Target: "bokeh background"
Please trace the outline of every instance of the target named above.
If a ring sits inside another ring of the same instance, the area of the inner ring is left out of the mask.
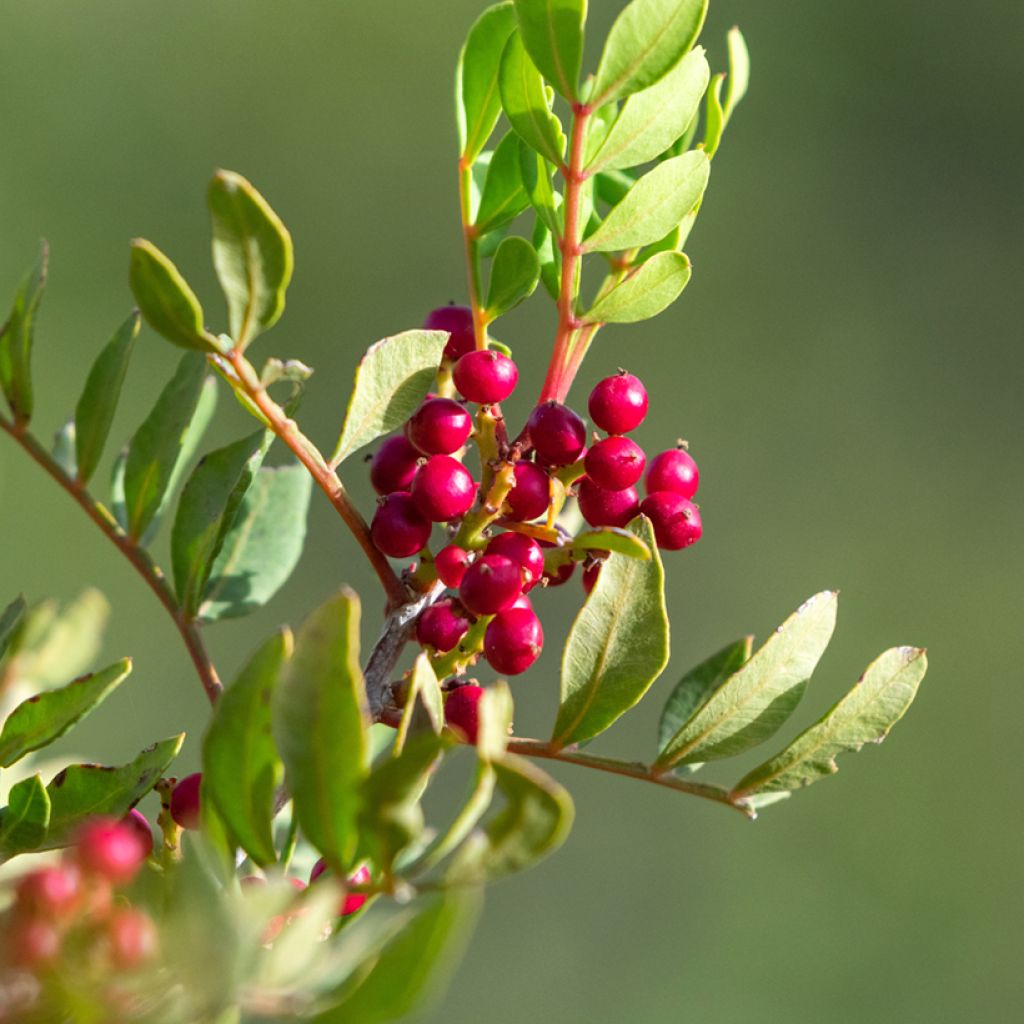
[[[558,773],[577,797],[578,823],[565,849],[532,873],[495,886],[468,959],[432,1022],[717,1023],[1013,1020],[1022,1000],[1021,625],[1021,462],[1024,86],[1019,69],[1024,7],[1010,0],[981,4],[714,0],[703,42],[721,68],[727,27],[740,22],[753,54],[752,90],[729,129],[690,250],[696,274],[682,301],[653,323],[603,333],[574,395],[622,363],[649,382],[653,410],[639,436],[649,451],[686,436],[701,463],[705,540],[669,561],[673,662],[643,707],[594,748],[629,756],[650,754],[661,701],[685,668],[746,631],[763,635],[810,593],[841,587],[840,627],[805,700],[800,726],[827,707],[879,651],[898,642],[928,645],[932,666],[915,709],[884,746],[847,759],[839,775],[746,823],[716,806],[572,767]],[[316,366],[302,418],[313,438],[332,444],[358,354],[376,338],[417,324],[430,306],[465,297],[456,210],[451,82],[456,52],[481,0],[274,3],[270,0],[38,0],[0,3],[0,291],[10,295],[44,234],[52,245],[52,273],[37,344],[40,430],[55,430],[72,409],[91,358],[132,304],[126,281],[128,238],[150,236],[178,262],[212,311],[221,309],[209,262],[203,187],[217,165],[241,170],[265,192],[294,232],[298,266],[284,321],[259,347]],[[205,705],[173,630],[155,601],[78,512],[19,452],[0,439],[0,577],[3,594],[68,597],[93,583],[115,607],[105,655],[136,654],[136,674],[66,747],[86,757],[128,757],[149,740],[187,728],[186,760],[195,765]],[[365,594],[369,635],[379,602],[372,580],[327,505],[314,498],[310,551],[275,606],[250,619],[210,630],[210,643],[226,676],[277,621],[296,621],[343,580]],[[520,732],[542,732],[556,705],[557,644],[580,597],[575,584],[541,602],[550,644],[538,669],[515,684]],[[552,306],[541,293],[500,326],[525,372],[519,416],[538,387],[552,332]],[[145,414],[177,356],[150,333],[140,345],[115,430],[126,438]],[[243,412],[222,400],[213,441],[247,430]],[[592,50],[621,3],[592,2]],[[351,487],[367,510],[372,497],[355,463]]]

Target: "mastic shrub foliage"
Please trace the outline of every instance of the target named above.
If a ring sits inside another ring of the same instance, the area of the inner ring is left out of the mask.
[[[97,355],[72,416],[47,446],[33,432],[33,348],[49,258],[46,247],[19,287],[0,338],[1,431],[41,467],[131,564],[174,622],[211,704],[199,772],[177,779],[175,761],[185,737],[137,738],[142,751],[126,765],[69,764],[45,779],[37,758],[130,675],[130,659],[96,670],[93,660],[109,609],[94,590],[64,607],[14,598],[0,618],[3,700],[0,859],[20,861],[3,892],[0,1021],[389,1021],[409,1012],[457,962],[488,881],[528,867],[560,846],[572,824],[572,798],[540,765],[560,761],[704,798],[747,817],[836,770],[835,755],[882,739],[911,703],[926,666],[922,649],[896,646],[872,662],[854,688],[816,723],[738,780],[704,781],[718,762],[769,741],[795,709],[835,627],[837,598],[828,590],[809,598],[757,650],[748,636],[710,655],[668,690],[656,745],[623,762],[583,748],[636,705],[665,670],[670,650],[664,581],[715,521],[713,500],[700,509],[699,449],[670,438],[648,453],[632,437],[652,405],[671,401],[671,381],[652,387],[623,368],[623,349],[598,337],[604,326],[651,319],[680,297],[692,274],[685,248],[707,193],[712,163],[748,85],[747,49],[737,29],[728,34],[729,69],[713,75],[698,40],[707,0],[631,0],[616,18],[593,74],[581,74],[586,0],[517,0],[486,8],[470,30],[457,65],[458,170],[468,292],[466,303],[425,311],[424,326],[375,342],[361,358],[335,450],[323,453],[302,431],[299,412],[313,370],[283,356],[250,357],[282,314],[293,265],[291,236],[266,199],[240,174],[221,170],[209,184],[213,263],[227,302],[226,324],[202,306],[174,262],[150,241],[132,242],[128,279],[137,306]],[[361,599],[340,580],[299,627],[253,638],[251,659],[225,685],[205,646],[206,631],[269,603],[304,553],[308,505],[319,490],[378,576],[387,608],[371,651],[360,651]],[[97,476],[142,323],[147,345],[161,338],[182,350],[178,366],[146,418],[115,457],[109,480]],[[520,386],[513,338],[491,333],[501,316],[536,293],[551,297],[553,343],[544,383],[525,422],[507,421],[501,406]],[[513,726],[514,696],[544,645],[561,650],[560,704],[548,738],[524,737]],[[448,820],[427,820],[421,801],[434,776],[472,764],[466,798]],[[252,415],[251,433],[205,453],[202,434],[225,390]],[[544,631],[544,607],[561,600],[578,610],[567,636]],[[356,508],[342,480],[366,472],[379,497],[375,508]],[[157,566],[150,547],[160,527],[170,534],[170,565]],[[588,353],[599,381],[584,395],[572,386]],[[162,811],[150,822],[134,806],[155,790]],[[500,679],[483,687],[470,673],[487,664]],[[448,763],[460,744],[476,756]]]

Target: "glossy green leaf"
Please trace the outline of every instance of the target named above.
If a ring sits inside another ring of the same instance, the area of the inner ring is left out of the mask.
[[[605,561],[592,592],[574,621],[563,653],[561,677],[561,701],[551,742],[559,747],[596,736],[637,703],[667,665],[669,650],[669,627],[664,598],[664,573],[649,519],[639,517],[628,527],[654,555],[648,562],[614,553]]]
[[[47,243],[43,240],[38,260],[19,285],[11,311],[6,322],[0,329],[0,387],[16,420],[25,424],[30,420],[34,405],[34,395],[31,368],[31,359],[36,319],[46,282],[49,252]]]
[[[709,160],[702,151],[692,151],[662,162],[638,180],[622,201],[611,209],[601,225],[583,244],[584,252],[619,251],[655,242],[671,231],[699,201],[707,185],[709,173]]]
[[[61,688],[45,691],[29,698],[17,706],[7,717],[0,733],[0,766],[9,767],[25,755],[49,744],[62,735],[101,702],[131,673],[131,659],[124,659],[105,669],[77,679]]]
[[[549,238],[551,231],[561,231],[561,224],[558,213],[562,197],[554,191],[552,180],[555,170],[553,166],[534,150],[526,146],[520,146],[520,170],[522,183],[530,203],[539,215],[537,222],[539,226],[547,228]],[[534,241],[539,241],[535,236]]]
[[[588,323],[633,323],[654,317],[673,303],[683,291],[691,277],[691,265],[687,255],[677,252],[660,252],[649,259],[601,298],[583,315],[582,320]]]
[[[888,650],[871,664],[857,683],[821,720],[803,732],[778,755],[749,772],[734,789],[734,794],[740,797],[769,792],[789,792],[837,772],[836,755],[848,751],[857,752],[867,743],[881,743],[908,709],[926,672],[927,660],[923,648],[900,647]]]
[[[750,66],[749,53],[744,39],[738,27],[734,27],[727,33],[727,40],[729,60],[729,71],[724,108],[724,115],[727,123],[730,119],[736,107],[746,95],[749,86]]]
[[[22,619],[27,607],[24,597],[19,594],[0,614],[0,660],[4,656],[14,633]]]
[[[707,0],[632,0],[619,15],[613,25],[606,41],[591,93],[591,102],[597,105],[646,89],[668,73],[695,43],[703,24],[707,9]]]
[[[523,184],[521,168],[521,154],[525,148],[516,132],[509,132],[500,141],[489,163],[479,206],[475,218],[476,229],[482,235],[495,230],[513,220],[531,204]]]
[[[293,252],[291,236],[278,216],[259,192],[242,176],[232,171],[218,170],[210,183],[207,198],[212,218],[214,267],[228,302],[230,333],[239,346],[243,347],[278,320],[284,309],[286,291],[293,271]]]
[[[351,866],[356,850],[357,837],[355,825],[360,784],[368,770],[368,737],[369,719],[359,656],[360,605],[356,593],[346,589],[329,599],[310,615],[296,637],[295,652],[284,673],[274,703],[274,734],[286,771],[286,779],[303,832],[339,874]]]
[[[24,779],[12,786],[8,795],[8,804],[0,813],[0,861],[5,861],[18,854],[31,852],[39,848],[45,839],[49,823],[51,810],[49,797],[40,776],[37,774]]]
[[[515,9],[523,42],[535,65],[560,94],[570,100],[576,100],[584,43],[584,27],[587,11],[587,0],[515,0]]]
[[[541,75],[527,53],[518,33],[514,33],[507,42],[502,57],[499,79],[499,84],[502,108],[513,128],[526,143],[552,164],[560,165],[566,146],[566,139],[558,118],[551,110]]]
[[[172,261],[151,243],[143,239],[134,239],[131,244],[129,276],[131,289],[144,319],[158,333],[179,347],[205,352],[219,351],[220,345],[205,329],[203,311],[198,299]]]
[[[179,751],[184,739],[183,733],[159,742],[143,750],[132,762],[116,767],[93,764],[74,764],[58,773],[47,787],[51,808],[50,822],[44,848],[50,849],[68,844],[84,820],[97,815],[121,817],[154,787]]]
[[[725,74],[717,74],[713,79],[707,93],[705,111],[705,125],[703,147],[709,159],[713,157],[717,151],[725,125],[725,117],[721,99],[721,95]]]
[[[357,368],[354,385],[340,439],[331,461],[335,466],[357,450],[401,426],[417,408],[432,387],[448,336],[446,332],[414,330],[383,339],[369,348]]]
[[[55,434],[51,448],[53,459],[69,478],[74,479],[77,474],[77,463],[75,450],[76,440],[75,421],[72,419],[67,421],[59,428]]]
[[[686,130],[698,113],[701,99],[708,85],[710,72],[703,48],[698,47],[682,58],[672,70],[652,86],[629,97],[611,128],[587,162],[589,172],[628,168],[649,162],[665,152]]]
[[[594,551],[615,552],[636,559],[647,560],[651,559],[651,550],[645,542],[631,530],[617,527],[604,527],[586,531],[575,537],[572,542],[572,549],[577,552]]]
[[[515,13],[511,1],[488,7],[478,18],[471,28],[459,56],[456,73],[456,106],[460,151],[464,160],[474,162],[484,148],[502,111],[498,86],[498,74],[502,52],[516,24]]]
[[[810,678],[834,631],[837,607],[837,593],[826,591],[812,597],[787,619],[755,654],[720,686],[666,744],[658,760],[661,767],[711,760],[739,754],[765,740],[776,732],[796,708]]]
[[[492,261],[485,316],[488,321],[492,321],[508,312],[532,294],[540,280],[540,263],[536,252],[530,242],[520,236],[510,236],[500,243]]]

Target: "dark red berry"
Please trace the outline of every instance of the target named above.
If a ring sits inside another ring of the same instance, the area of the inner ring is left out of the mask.
[[[635,488],[631,487],[620,490],[610,490],[600,487],[585,476],[579,484],[578,497],[580,512],[587,523],[594,527],[605,526],[623,527],[639,512],[639,499]]]
[[[426,400],[412,416],[405,426],[406,435],[411,444],[423,454],[450,454],[460,449],[466,442],[472,430],[472,418],[464,406],[450,398],[433,397]]]
[[[386,555],[395,558],[404,558],[413,555],[425,546],[429,539],[432,525],[420,512],[410,493],[399,491],[386,496],[377,507],[371,525],[371,536],[378,549]]]
[[[519,563],[502,554],[484,554],[468,568],[460,587],[460,596],[463,604],[472,614],[483,615],[495,614],[508,608],[523,591],[522,570]]]
[[[438,577],[447,587],[457,588],[461,582],[467,568],[470,563],[470,557],[467,551],[456,545],[452,544],[441,549],[435,557],[435,564]]]
[[[121,821],[126,826],[135,830],[143,844],[146,857],[152,854],[154,846],[153,833],[147,820],[143,814],[136,809],[132,809]]]
[[[468,743],[476,745],[478,739],[479,729],[479,704],[484,692],[482,687],[474,685],[463,685],[448,694],[445,701],[445,719],[448,726]]]
[[[699,540],[702,534],[702,525],[699,510],[691,501],[674,492],[660,491],[648,495],[640,505],[640,511],[651,519],[658,547],[668,550],[679,550],[689,546]]]
[[[550,479],[547,473],[535,463],[522,461],[515,464],[514,468],[515,482],[506,499],[511,518],[521,522],[535,519],[547,513],[550,501]]]
[[[523,591],[527,591],[539,583],[544,571],[544,561],[543,552],[538,543],[526,535],[510,531],[495,536],[488,544],[486,550],[488,554],[499,554],[507,556],[520,565],[523,570]]]
[[[114,910],[107,923],[107,934],[112,962],[116,968],[128,970],[135,968],[153,958],[157,951],[158,939],[156,927],[148,915],[142,911],[131,907],[122,907]]]
[[[424,646],[429,646],[440,652],[447,652],[455,648],[466,632],[469,626],[469,622],[461,605],[451,599],[443,599],[425,609],[416,621],[416,636],[419,643]]]
[[[419,469],[412,484],[411,493],[418,509],[428,519],[435,522],[445,522],[461,518],[473,504],[476,492],[476,485],[468,471],[458,460],[446,455],[436,455],[429,458]]]
[[[587,476],[596,484],[609,490],[622,490],[635,484],[642,476],[646,460],[643,450],[629,438],[618,436],[611,436],[593,444],[587,452],[584,461]]]
[[[326,862],[322,857],[315,862],[310,874],[309,883],[311,884],[315,881],[328,870]]]
[[[60,953],[61,937],[58,927],[52,922],[38,917],[30,916],[18,920],[10,927],[5,936],[10,961],[17,966],[34,969],[49,965],[56,961]]]
[[[566,560],[553,570],[546,568],[544,575],[544,581],[548,587],[563,585],[571,578],[575,570],[576,563],[571,560]],[[557,546],[549,542],[543,540],[539,542],[543,549],[550,549]]]
[[[548,401],[534,408],[527,422],[531,442],[538,456],[548,465],[556,467],[570,464],[579,458],[585,447],[586,429],[583,421],[573,410],[555,401]]]
[[[369,898],[367,893],[348,893],[341,904],[340,913],[343,917],[353,914],[365,904]],[[371,875],[367,866],[362,864],[347,880],[347,884],[355,886],[368,886],[371,881]]]
[[[512,608],[499,614],[488,624],[485,634],[484,651],[487,661],[496,671],[506,675],[517,675],[529,668],[540,654],[544,640],[541,622],[531,609]]]
[[[370,467],[370,478],[372,486],[381,495],[409,489],[418,468],[418,463],[422,455],[404,436],[398,435],[385,440],[373,457]]]
[[[692,498],[698,490],[699,482],[699,474],[697,465],[689,452],[681,448],[664,451],[653,457],[647,473],[646,483],[648,494],[663,491],[674,492],[688,499]]]
[[[591,418],[596,426],[610,434],[622,434],[633,430],[643,422],[648,408],[648,398],[645,388],[638,378],[621,370],[620,373],[604,379],[595,386],[589,398],[588,407]]]
[[[464,354],[473,350],[475,346],[473,315],[470,308],[453,304],[435,309],[428,314],[424,322],[424,329],[446,331],[451,335],[444,350],[443,357],[453,362]]]
[[[601,570],[601,562],[596,561],[585,566],[582,576],[582,583],[585,593],[589,595],[596,583]]]
[[[171,794],[170,809],[172,818],[181,828],[193,830],[200,828],[201,808],[201,800],[200,793],[202,778],[202,773],[193,773],[180,780],[175,786]]]
[[[79,833],[76,855],[77,863],[86,874],[95,875],[116,885],[122,885],[132,880],[145,860],[146,854],[143,842],[135,830],[112,818],[96,818],[86,823]]]
[[[480,404],[491,404],[503,401],[512,394],[518,381],[518,370],[515,363],[508,357],[493,350],[481,350],[467,353],[460,358],[453,369],[453,377],[456,388],[467,400]]]
[[[50,917],[63,917],[78,906],[81,890],[81,876],[79,868],[74,863],[65,863],[58,866],[40,868],[23,877],[17,887],[17,903],[20,910],[27,910]]]

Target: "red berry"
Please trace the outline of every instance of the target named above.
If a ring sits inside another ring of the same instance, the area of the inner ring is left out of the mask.
[[[550,479],[547,473],[534,462],[516,462],[514,469],[515,482],[506,499],[511,518],[517,521],[526,521],[538,518],[547,512],[550,501]]]
[[[322,857],[315,862],[310,874],[309,883],[311,884],[315,881],[328,870],[326,862]]]
[[[452,544],[441,549],[435,557],[435,564],[438,577],[446,586],[454,588],[459,586],[470,562],[470,557],[467,551],[456,545]]]
[[[484,650],[486,659],[495,670],[506,675],[517,675],[529,668],[540,654],[544,640],[541,622],[531,609],[512,608],[497,615],[488,625],[485,633]]]
[[[635,488],[631,487],[620,490],[610,490],[600,487],[585,476],[579,485],[578,498],[580,511],[587,523],[594,527],[605,526],[623,527],[639,512],[639,499]]]
[[[384,497],[375,512],[371,525],[371,536],[378,549],[390,557],[403,558],[413,555],[426,545],[430,537],[431,523],[420,512],[410,493],[398,491]]]
[[[585,447],[586,429],[583,421],[573,410],[555,401],[548,401],[534,408],[527,422],[531,442],[539,457],[550,466],[556,467],[570,464],[579,458]]]
[[[384,441],[373,457],[370,466],[370,481],[376,491],[381,495],[408,490],[416,473],[421,454],[403,435],[397,435]]]
[[[407,422],[405,429],[408,440],[423,454],[450,454],[460,449],[468,439],[472,430],[472,418],[464,406],[450,398],[433,397],[426,400]]]
[[[122,824],[135,830],[143,844],[147,858],[152,854],[154,846],[153,833],[147,820],[143,814],[136,809],[131,809],[125,817],[121,819]]]
[[[428,314],[423,325],[426,330],[449,331],[450,336],[443,353],[444,358],[453,361],[475,348],[475,341],[472,311],[468,307],[453,305],[436,308]]]
[[[65,863],[58,866],[41,868],[23,877],[17,887],[17,900],[19,909],[32,911],[48,917],[62,917],[74,909],[78,904],[81,891],[81,876],[78,867],[72,863]]]
[[[640,380],[633,375],[621,372],[604,379],[595,386],[589,398],[588,407],[591,418],[598,427],[610,434],[622,434],[633,430],[643,422],[648,408],[648,399],[646,391]]]
[[[429,646],[442,653],[447,652],[455,648],[469,627],[469,622],[461,606],[453,599],[444,599],[426,608],[420,615],[416,623],[416,636],[419,643],[424,646]]]
[[[348,893],[341,904],[340,913],[343,917],[353,914],[365,904],[369,897],[364,893]],[[366,865],[361,865],[347,880],[347,885],[362,886],[370,885],[371,880],[370,871]]]
[[[116,885],[126,884],[135,876],[146,857],[144,845],[135,829],[110,818],[96,818],[86,823],[79,834],[76,855],[78,864],[85,873],[101,877]]]
[[[445,721],[448,726],[468,743],[476,745],[478,739],[479,729],[479,704],[484,692],[483,688],[475,685],[462,685],[448,694],[445,701]]]
[[[582,578],[582,583],[585,593],[589,595],[596,583],[601,570],[601,562],[596,561],[584,567]]]
[[[467,400],[480,404],[490,404],[503,401],[511,395],[518,381],[518,370],[515,363],[508,357],[493,350],[481,350],[467,353],[461,357],[454,367],[453,377],[456,388]]]
[[[50,921],[36,917],[27,917],[16,921],[9,929],[5,937],[11,962],[18,966],[33,969],[52,964],[60,956],[61,936],[58,927]]]
[[[523,592],[528,591],[540,582],[544,569],[543,551],[535,540],[525,535],[510,531],[498,535],[491,539],[486,548],[487,553],[505,555],[520,565],[523,570]]]
[[[463,604],[472,614],[483,615],[495,614],[508,608],[523,593],[522,570],[519,563],[502,554],[484,554],[468,568],[460,587],[460,596]]]
[[[154,923],[146,913],[131,907],[123,907],[113,911],[107,923],[107,934],[112,962],[116,968],[130,970],[153,958],[157,951],[158,935]]]
[[[702,524],[698,508],[689,500],[674,492],[661,491],[648,495],[640,505],[641,512],[650,518],[659,548],[670,550],[679,550],[694,544],[702,536]]]
[[[677,448],[658,453],[651,461],[646,480],[648,494],[663,491],[673,492],[689,500],[697,492],[699,484],[699,474],[696,462],[685,449]]]
[[[200,828],[201,808],[200,790],[202,779],[202,773],[193,773],[180,780],[175,786],[171,795],[170,810],[173,820],[183,829],[194,830]]]
[[[612,436],[596,442],[587,452],[584,461],[587,476],[596,484],[609,490],[622,490],[635,484],[642,476],[646,460],[643,450],[631,439],[620,436]]]
[[[563,585],[571,578],[575,570],[576,563],[570,559],[561,564],[553,571],[546,569],[544,575],[544,579],[548,587]],[[557,546],[549,542],[543,540],[539,542],[543,549],[549,549]]]
[[[444,522],[459,519],[469,510],[475,499],[476,485],[468,471],[459,461],[447,455],[436,455],[431,457],[419,468],[412,485],[411,492],[413,499],[422,515],[434,522]]]
[[[506,611],[518,608],[523,608],[532,612],[533,606],[531,601],[527,594],[524,593],[517,598],[509,607]]]

